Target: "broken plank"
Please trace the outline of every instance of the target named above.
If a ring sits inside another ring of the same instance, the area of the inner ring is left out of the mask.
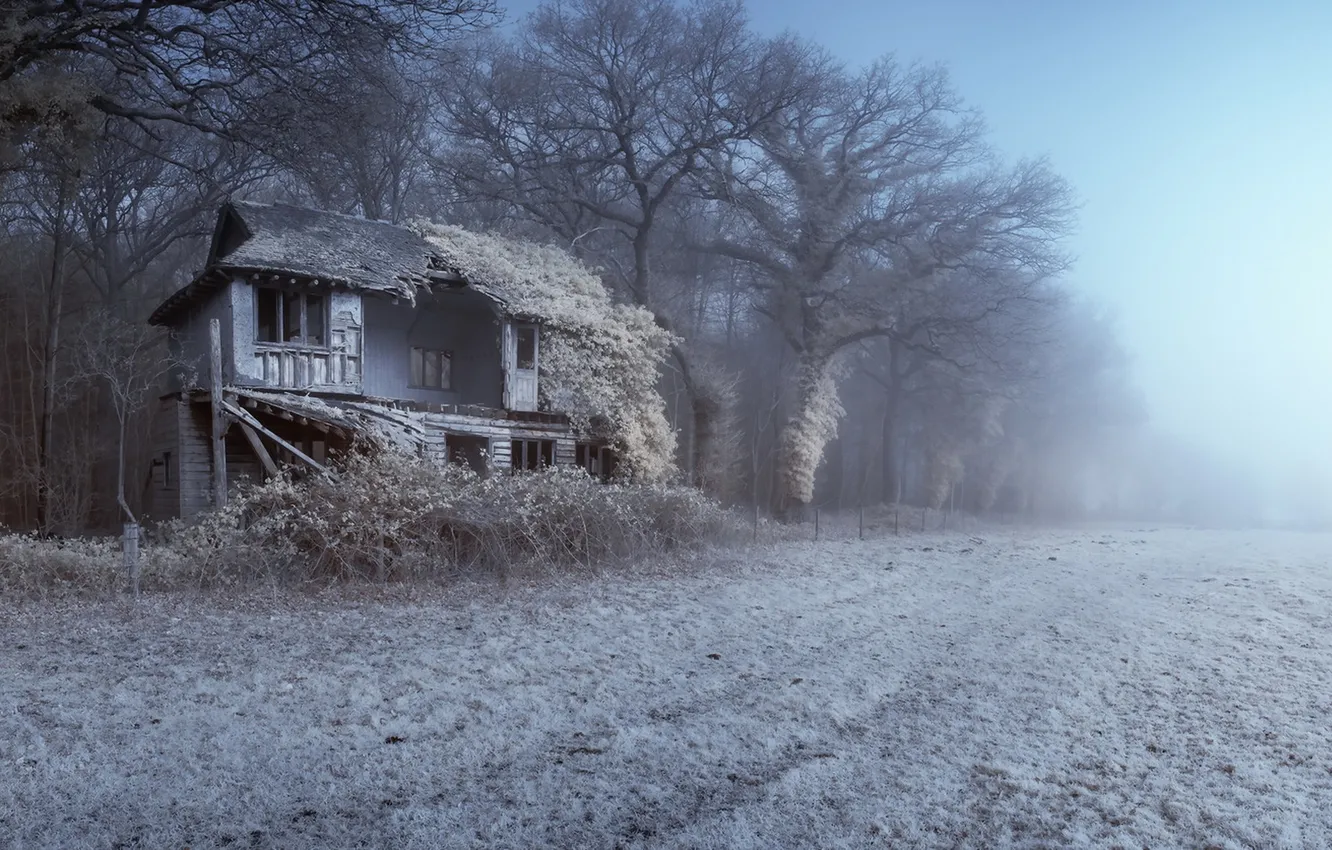
[[[250,413],[242,408],[230,402],[224,402],[223,407],[237,419],[248,424],[260,433],[267,437],[305,463],[315,469],[322,472],[326,470],[325,466],[316,461],[298,448],[269,429]]]
[[[269,475],[274,476],[278,475],[278,467],[267,450],[263,445],[257,433],[252,426],[242,420],[238,424],[254,452]]]

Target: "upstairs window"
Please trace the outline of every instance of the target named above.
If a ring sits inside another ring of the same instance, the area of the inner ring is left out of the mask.
[[[262,342],[314,346],[327,346],[326,327],[327,302],[324,295],[264,288],[258,288],[257,293],[257,311],[256,340]]]
[[[436,389],[445,390],[451,389],[451,359],[453,354],[449,351],[412,347],[410,363],[410,386],[414,388]]]

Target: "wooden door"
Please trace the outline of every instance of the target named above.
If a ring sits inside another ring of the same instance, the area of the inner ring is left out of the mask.
[[[505,377],[504,401],[506,409],[518,411],[534,411],[538,410],[539,328],[536,324],[506,322],[504,326],[503,349],[503,361]]]

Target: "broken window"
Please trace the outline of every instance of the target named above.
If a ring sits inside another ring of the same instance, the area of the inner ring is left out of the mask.
[[[575,464],[584,469],[592,477],[601,481],[608,481],[615,473],[615,458],[613,450],[608,447],[590,443],[577,443],[575,449]]]
[[[304,334],[307,344],[325,346],[328,342],[325,331],[326,308],[324,295],[306,294],[304,298]]]
[[[516,328],[516,369],[533,370],[537,368],[537,338],[538,332],[536,327],[531,325],[521,325]]]
[[[447,434],[446,443],[449,462],[469,467],[475,472],[483,474],[487,471],[487,457],[490,451],[489,438],[468,435]]]
[[[511,444],[511,465],[514,470],[538,470],[554,465],[554,440],[528,440],[513,440]]]
[[[412,347],[410,363],[410,386],[416,388],[451,390],[451,361],[452,355],[451,351],[428,349],[421,347]]]
[[[317,346],[326,345],[326,299],[324,295],[259,288],[256,303],[257,309],[256,340],[262,342],[295,344]]]
[[[257,292],[258,317],[257,326],[257,340],[263,342],[280,342],[279,329],[281,325],[281,308],[279,297],[280,293],[276,290],[260,288]]]

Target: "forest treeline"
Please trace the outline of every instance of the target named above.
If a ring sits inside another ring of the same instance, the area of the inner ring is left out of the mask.
[[[616,296],[647,308],[676,337],[662,379],[679,436],[681,474],[722,499],[792,516],[809,508],[896,502],[1037,517],[1187,515],[1202,494],[1231,482],[1198,482],[1197,465],[1150,434],[1112,321],[1070,292],[1077,275],[1065,242],[1075,223],[1076,195],[1043,159],[1009,159],[990,144],[982,118],[939,66],[883,59],[853,68],[806,38],[759,34],[740,0],[551,0],[523,19],[507,22],[491,0],[86,0],[80,3],[0,3],[0,382],[0,525],[68,532],[116,524],[117,456],[126,433],[127,498],[136,509],[149,472],[146,419],[165,348],[144,317],[198,270],[220,202],[229,197],[288,202],[397,222],[428,219],[557,243],[599,270]]]

